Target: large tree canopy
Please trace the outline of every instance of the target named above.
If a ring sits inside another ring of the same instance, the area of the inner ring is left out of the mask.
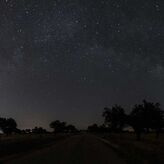
[[[0,129],[4,132],[2,133],[8,134],[6,135],[13,133],[11,132],[16,132],[17,128],[17,124],[15,120],[12,118],[0,118]]]

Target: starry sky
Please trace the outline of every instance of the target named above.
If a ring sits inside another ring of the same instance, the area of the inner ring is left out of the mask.
[[[16,119],[20,128],[30,128],[36,126],[44,126],[46,129],[51,121],[58,119],[74,124],[78,127],[83,128],[92,123],[101,123],[103,119],[101,115],[104,107],[117,103],[123,106],[128,112],[135,103],[139,103],[145,98],[151,101],[156,101],[160,102],[163,108],[164,88],[164,5],[163,0],[57,0],[0,0],[0,115],[4,117],[12,117]]]

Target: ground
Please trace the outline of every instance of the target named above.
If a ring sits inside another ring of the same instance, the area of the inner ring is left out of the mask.
[[[146,134],[142,134],[141,139],[141,141],[136,141],[136,135],[133,133],[125,133],[119,134],[112,133],[108,134],[100,134],[99,137],[101,137],[110,142],[111,143],[111,147],[123,158],[125,159],[128,164],[163,164],[164,162],[164,155],[163,157],[164,151],[164,134],[160,134],[159,138],[156,138],[156,134],[152,133]]]
[[[83,134],[82,135],[78,135],[70,137],[44,149],[38,150],[31,153],[26,154],[26,155],[21,157],[17,157],[17,158],[7,162],[5,163],[12,164],[30,164],[37,164],[46,164],[50,163],[63,164],[114,164],[123,164],[124,162],[109,146],[104,143],[100,139],[93,135]]]
[[[141,141],[136,141],[136,135],[133,133],[96,133],[92,134],[86,133],[79,133],[77,134],[49,134],[37,135],[33,134],[27,135],[14,135],[6,137],[7,136],[1,136],[0,141],[0,164],[23,164],[29,163],[32,164],[40,164],[44,163],[48,164],[50,163],[65,164],[116,164],[125,164],[123,163],[132,164],[164,164],[164,134],[160,134],[159,138],[157,139],[155,133],[142,134]]]

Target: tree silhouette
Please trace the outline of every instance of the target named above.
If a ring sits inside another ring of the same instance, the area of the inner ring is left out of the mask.
[[[17,124],[15,120],[12,118],[0,118],[0,128],[4,133],[8,135],[14,132],[16,132],[17,128]]]
[[[34,127],[36,128],[32,129],[32,133],[37,134],[42,134],[47,133],[46,129],[44,129],[41,127]]]
[[[93,124],[87,127],[89,128],[87,130],[90,132],[99,132],[100,133],[109,132],[109,128],[108,128],[103,124],[99,126],[97,124]]]
[[[144,110],[143,105],[138,105],[136,104],[132,110],[132,111],[129,116],[128,119],[128,124],[132,126],[137,136],[137,140],[140,140],[141,134],[144,129],[144,112],[143,112]]]
[[[70,124],[71,125],[67,125],[66,127],[66,131],[69,133],[73,133],[78,131],[77,130],[75,126]]]
[[[99,128],[97,124],[93,124],[93,125],[88,126],[88,131],[91,132],[98,132],[99,130]]]
[[[54,121],[50,123],[50,128],[52,128],[53,129],[55,133],[64,132],[66,129],[66,122],[61,122],[58,120]]]
[[[104,133],[105,132],[109,132],[109,128],[106,127],[105,124],[103,124],[99,126],[99,132]]]
[[[123,128],[125,124],[126,119],[126,115],[123,108],[121,106],[117,105],[116,105],[111,108],[104,108],[103,116],[105,119],[105,124],[109,127],[110,127],[112,131],[118,132],[122,131]]]
[[[154,103],[148,102],[145,100],[143,100],[143,104],[135,105],[133,109],[128,118],[130,118],[129,119],[128,123],[132,126],[135,131],[137,135],[137,140],[140,140],[141,133],[144,131],[146,131],[147,133],[151,130],[149,129],[155,130],[156,134],[157,138],[158,137],[163,125],[163,123],[164,117],[163,112],[160,108],[160,104],[158,103]]]
[[[162,128],[164,119],[164,110],[163,112],[160,108],[160,104],[158,103],[154,103],[148,102],[145,100],[143,100],[144,114],[144,123],[145,127],[147,130],[148,133],[150,128],[151,129],[155,130],[156,134],[157,139]]]

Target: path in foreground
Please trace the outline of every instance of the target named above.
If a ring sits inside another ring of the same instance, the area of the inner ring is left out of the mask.
[[[56,144],[55,145],[36,152],[34,152],[26,156],[11,161],[10,164],[52,164],[50,163],[57,164],[122,164],[124,163],[110,147],[104,144],[104,143],[94,136],[90,135],[77,135],[79,136],[74,136],[67,139]]]

